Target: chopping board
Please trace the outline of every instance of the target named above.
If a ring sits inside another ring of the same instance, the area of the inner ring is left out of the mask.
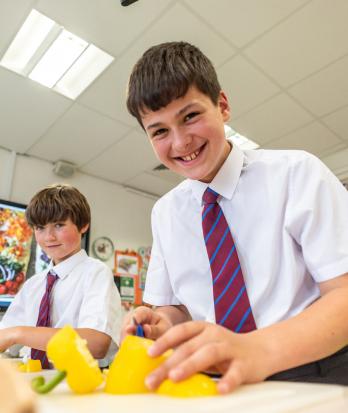
[[[342,386],[317,384],[281,382],[265,382],[252,385],[244,385],[229,395],[212,397],[184,399],[166,397],[153,394],[135,395],[112,395],[99,391],[85,395],[76,395],[72,393],[64,381],[48,395],[38,395],[38,413],[113,413],[117,412],[138,413],[264,413],[287,413],[301,411],[305,412],[307,408],[312,412],[315,406],[322,406],[328,403],[328,411],[330,411],[330,404],[348,398],[347,389]],[[38,373],[24,374],[28,380]],[[47,372],[49,377],[53,372]]]

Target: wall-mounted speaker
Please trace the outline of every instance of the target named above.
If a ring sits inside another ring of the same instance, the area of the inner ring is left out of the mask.
[[[60,160],[54,164],[53,172],[57,175],[64,178],[71,177],[74,173],[77,167],[75,164],[68,162]]]

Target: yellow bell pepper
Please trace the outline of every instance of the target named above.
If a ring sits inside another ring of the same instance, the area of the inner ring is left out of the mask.
[[[158,357],[154,358],[150,357],[147,353],[148,348],[153,344],[152,340],[140,337],[128,335],[124,340],[116,356],[109,369],[106,382],[105,392],[113,394],[121,394],[150,393],[149,389],[145,385],[145,379],[148,374],[155,369],[168,358],[172,351],[171,350]]]
[[[218,394],[215,382],[209,377],[203,374],[196,374],[188,378],[179,382],[174,382],[169,379],[164,380],[155,392],[161,395],[176,397],[193,397],[214,396]]]
[[[69,386],[75,393],[82,394],[91,392],[99,386],[103,381],[103,376],[97,362],[92,356],[87,346],[86,340],[80,338],[76,331],[70,326],[65,326],[56,333],[49,341],[47,345],[47,356],[53,363],[56,369],[59,370],[57,377],[52,379],[52,383],[45,384],[42,378],[37,378],[35,382],[33,380],[32,385],[35,390],[41,393],[45,393],[51,390],[61,380],[65,377]]]
[[[41,361],[40,360],[36,360],[30,359],[25,363],[19,363],[18,367],[18,371],[27,373],[36,372],[42,371]]]

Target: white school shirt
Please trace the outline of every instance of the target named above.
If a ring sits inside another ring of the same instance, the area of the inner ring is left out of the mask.
[[[223,165],[209,186],[222,196],[219,202],[231,230],[238,253],[255,321],[258,328],[270,325],[298,314],[321,295],[317,284],[348,272],[348,192],[324,164],[315,157],[303,151],[255,150],[243,152],[235,145]],[[198,181],[186,180],[156,202],[152,212],[153,247],[145,286],[144,301],[157,306],[182,304],[186,306],[193,319],[215,322],[212,282],[209,261],[204,242],[201,219],[203,194],[208,185]]]
[[[105,333],[111,337],[113,342],[110,346],[107,357],[108,361],[113,357],[119,341],[121,322],[121,305],[120,296],[114,282],[111,270],[102,262],[88,256],[84,250],[80,251],[57,265],[50,267],[59,277],[55,283],[51,295],[51,302],[50,317],[52,327],[60,328],[67,324],[75,328],[89,328]],[[49,270],[45,270],[26,281],[5,313],[0,323],[0,328],[19,326],[36,326],[41,300],[45,292],[47,274]]]

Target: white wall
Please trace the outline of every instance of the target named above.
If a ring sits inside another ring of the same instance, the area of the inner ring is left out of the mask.
[[[66,179],[56,176],[52,171],[53,165],[48,162],[25,156],[17,155],[15,164],[12,184],[10,188],[8,184],[11,179],[10,169],[13,158],[13,153],[0,148],[0,198],[26,204],[37,191],[50,184],[57,183],[68,183],[78,188],[87,198],[91,207],[92,215],[90,246],[95,239],[100,236],[106,236],[113,240],[116,249],[137,249],[141,246],[149,246],[152,242],[150,220],[151,209],[155,201],[142,196],[130,193],[120,186],[109,182],[80,173],[75,173],[72,178]],[[113,269],[113,258],[106,263]]]

